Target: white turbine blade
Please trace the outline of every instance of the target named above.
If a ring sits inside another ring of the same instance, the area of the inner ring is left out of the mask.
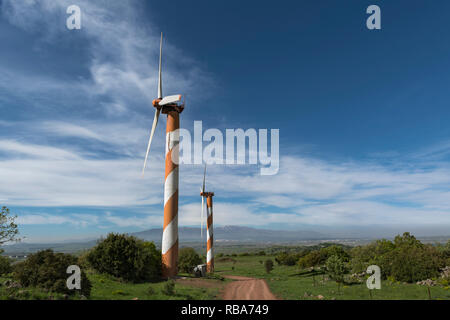
[[[159,70],[158,87],[158,99],[162,99],[162,62],[162,49],[163,33],[161,33],[160,48],[159,66]]]
[[[171,95],[173,96],[168,96],[163,98],[159,103],[160,106],[163,106],[169,104],[177,103],[177,102],[181,101],[182,95]]]
[[[143,169],[142,174],[144,174],[148,157],[152,141],[157,125],[160,113],[160,109],[156,109],[153,123],[151,131],[149,140],[146,154]]]
[[[203,185],[203,189],[202,189],[204,193],[205,191],[205,187],[206,173],[206,163],[205,166],[204,170]]]

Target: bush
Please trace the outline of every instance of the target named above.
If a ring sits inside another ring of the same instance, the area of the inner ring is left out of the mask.
[[[326,268],[329,275],[331,279],[335,280],[338,285],[338,290],[340,289],[340,285],[344,280],[344,275],[347,271],[345,264],[345,263],[342,259],[342,258],[337,255],[333,255],[327,259],[326,264]]]
[[[390,263],[388,259],[391,254],[391,252],[395,249],[395,245],[390,241],[384,239],[382,240],[378,240],[374,242],[364,246],[360,246],[353,248],[350,252],[351,257],[350,266],[353,273],[360,273],[365,272],[368,266],[373,265],[378,265],[381,269],[381,274],[383,279],[387,279],[388,275],[389,267]]]
[[[334,245],[333,245],[328,247],[320,249],[320,252],[322,261],[325,261],[332,256],[336,256],[342,260],[343,262],[347,262],[350,260],[350,256],[348,252],[342,246]]]
[[[271,259],[267,259],[264,264],[265,269],[267,273],[270,273],[273,269],[274,264],[272,260]]]
[[[389,257],[390,265],[388,271],[390,275],[394,277],[398,281],[410,283],[433,278],[438,276],[440,267],[442,267],[442,260],[439,256],[436,248],[427,245],[417,246],[411,246],[407,245],[405,246],[401,246],[392,251]]]
[[[406,232],[401,236],[396,236],[393,242],[386,240],[380,240],[365,246],[354,247],[351,251],[352,258],[350,263],[353,273],[359,273],[364,272],[369,265],[378,265],[381,269],[382,279],[392,279],[403,282],[416,282],[422,280],[429,279],[438,276],[440,268],[444,266],[445,262],[445,247],[434,247],[430,245],[424,245],[412,235]]]
[[[299,257],[297,254],[293,253],[289,254],[291,253],[281,252],[283,253],[279,253],[275,258],[275,261],[280,265],[284,265],[291,266],[295,265],[299,258]]]
[[[0,276],[10,273],[12,271],[11,262],[9,258],[0,255],[0,271]],[[0,251],[0,254],[2,253],[1,249]]]
[[[178,263],[179,270],[182,272],[188,273],[192,273],[194,267],[202,263],[202,259],[200,257],[193,248],[187,247],[186,248],[182,248],[179,250]]]
[[[168,280],[163,286],[161,290],[161,292],[165,295],[169,296],[173,296],[175,293],[175,282],[172,280]]]
[[[318,250],[314,250],[307,254],[303,257],[298,260],[297,265],[298,265],[300,269],[315,267],[319,265],[324,263],[324,257]]]
[[[155,293],[155,291],[153,287],[149,286],[147,290],[147,294],[150,295],[154,295]]]
[[[83,270],[81,270],[81,290],[68,290],[66,283],[67,279],[70,275],[66,273],[67,269],[70,265],[77,265],[77,257],[67,254],[55,253],[51,250],[44,250],[31,255],[23,262],[19,263],[14,267],[13,276],[23,287],[37,287],[60,293],[69,294],[69,295],[79,291],[83,296],[90,296],[91,284]]]
[[[97,271],[101,273],[105,273],[124,280],[134,282],[153,281],[159,279],[161,272],[161,253],[156,248],[153,242],[147,242],[139,240],[137,238],[123,234],[115,234],[111,233],[104,239],[99,242],[87,255],[87,262]]]

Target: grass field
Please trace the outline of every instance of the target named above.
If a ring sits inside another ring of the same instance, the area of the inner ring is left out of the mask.
[[[274,268],[270,274],[266,273],[263,262],[269,258],[274,260],[274,256],[239,256],[235,257],[216,258],[216,275],[237,275],[265,279],[271,290],[278,298],[299,300],[308,299],[317,299],[320,294],[324,299],[349,300],[371,299],[365,283],[341,286],[339,293],[337,284],[331,280],[326,280],[327,276],[318,272],[314,274],[308,271],[301,271],[295,266],[280,266],[275,263]],[[163,290],[166,282],[134,284],[122,282],[110,276],[98,274],[88,270],[87,274],[92,284],[92,289],[90,299],[99,300],[128,300],[132,299],[147,300],[190,300],[221,299],[225,285],[232,280],[226,280],[194,278],[186,274],[180,274],[180,278],[176,280],[174,294],[165,294]],[[429,300],[427,287],[414,284],[393,283],[383,280],[381,290],[372,290],[372,299],[380,299],[387,300],[404,299],[409,300],[416,299]],[[36,288],[21,288],[15,290],[15,299],[22,299],[63,299],[63,295],[59,294],[48,293]],[[437,300],[450,300],[450,289],[446,287],[430,287],[431,298]],[[12,299],[11,291],[3,285],[0,285],[0,299]],[[0,276],[0,284],[9,278]]]
[[[152,283],[146,283],[136,284],[123,282],[108,275],[99,274],[89,271],[86,273],[92,284],[91,296],[88,298],[94,300],[129,300],[133,299],[146,300],[204,300],[220,298],[220,294],[227,280],[223,281],[215,279],[200,279],[181,274],[179,279],[176,280],[173,294],[165,294],[163,289],[167,281]],[[33,288],[23,288],[12,290],[2,285],[0,287],[0,300],[15,299],[34,300],[51,299],[62,299],[65,297],[61,294],[49,293],[41,289]],[[10,278],[5,277],[0,277],[0,284],[1,284]],[[80,296],[74,296],[73,299],[80,299]]]
[[[333,280],[323,281],[321,280],[327,276],[322,274],[316,273],[314,277],[316,281],[315,286],[312,272],[300,272],[297,266],[278,266],[274,261],[274,257],[268,256],[239,256],[231,258],[236,260],[236,264],[231,261],[219,261],[222,259],[217,259],[215,270],[217,274],[223,274],[238,275],[266,279],[267,283],[271,290],[278,298],[299,300],[300,299],[317,299],[317,296],[322,295],[324,299],[349,300],[371,299],[370,295],[365,283],[359,284],[341,286],[339,293],[338,286]],[[392,300],[399,299],[429,299],[427,287],[414,284],[393,283],[383,280],[381,290],[372,290],[372,299]],[[450,289],[441,287],[431,287],[430,292],[433,299],[450,300]],[[273,260],[275,264],[273,271],[269,274],[266,273],[263,263],[268,258]]]

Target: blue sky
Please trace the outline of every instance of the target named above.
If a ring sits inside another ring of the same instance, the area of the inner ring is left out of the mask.
[[[157,61],[160,31],[165,33],[163,89],[165,94],[186,93],[188,103],[182,115],[182,126],[191,130],[194,120],[203,120],[203,128],[275,128],[280,129],[280,172],[275,176],[260,176],[256,166],[209,166],[208,186],[216,192],[215,220],[218,225],[244,225],[264,228],[307,229],[364,234],[368,229],[401,231],[414,230],[423,234],[447,234],[450,226],[450,89],[450,44],[444,37],[450,30],[447,13],[450,9],[448,1],[279,1],[114,1],[99,0],[23,1],[0,0],[0,203],[18,214],[21,233],[32,242],[92,237],[111,231],[137,231],[162,225],[164,118],[158,129],[145,179],[140,174],[154,111],[150,104],[156,93]],[[182,166],[180,186],[180,226],[199,226],[201,166]],[[70,31],[66,29],[66,7],[75,3],[82,9],[82,30]],[[370,31],[366,28],[366,7],[378,3],[382,14],[382,30]]]

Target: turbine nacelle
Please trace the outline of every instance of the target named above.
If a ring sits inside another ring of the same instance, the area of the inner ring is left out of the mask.
[[[163,113],[167,113],[171,111],[176,111],[180,113],[184,110],[185,103],[182,99],[182,95],[172,95],[162,98],[163,99],[157,98],[152,101],[152,105]]]
[[[205,197],[212,197],[214,196],[214,192],[202,192],[201,191],[200,196]]]

